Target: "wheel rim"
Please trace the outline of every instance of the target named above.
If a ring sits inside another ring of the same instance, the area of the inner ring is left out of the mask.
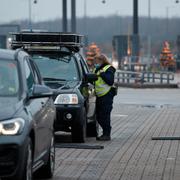
[[[28,147],[28,154],[27,157],[28,155],[27,159],[26,172],[26,180],[32,180],[32,152],[30,144]]]
[[[51,171],[53,174],[55,167],[55,149],[54,142],[54,138],[52,138],[51,142],[50,155],[50,161]]]

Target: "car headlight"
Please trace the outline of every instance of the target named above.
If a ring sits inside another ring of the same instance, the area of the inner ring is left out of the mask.
[[[24,119],[20,118],[16,118],[14,119],[8,120],[0,122],[0,135],[16,135],[21,133],[24,127],[25,121],[24,123]]]
[[[78,104],[78,96],[75,94],[61,94],[57,96],[54,102],[54,104]]]

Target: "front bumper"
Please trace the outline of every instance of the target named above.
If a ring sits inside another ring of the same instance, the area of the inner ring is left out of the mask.
[[[79,104],[77,105],[56,105],[56,114],[55,127],[55,131],[70,131],[70,128],[68,127],[72,127],[72,123],[81,123],[82,119],[83,119],[82,116],[83,105]],[[68,119],[67,116],[67,115],[71,115],[72,117]]]
[[[24,160],[25,152],[25,145],[26,147],[25,139],[24,139],[20,136],[1,136],[0,139],[0,177],[9,177],[13,176],[21,170],[20,168],[21,164]]]

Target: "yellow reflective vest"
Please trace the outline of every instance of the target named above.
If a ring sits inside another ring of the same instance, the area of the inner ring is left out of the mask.
[[[97,71],[98,80],[96,81],[95,82],[95,88],[96,96],[99,97],[106,95],[111,89],[112,86],[108,85],[100,76],[101,71],[102,72],[106,72],[107,69],[111,67],[111,65],[107,65],[105,66],[101,69]]]

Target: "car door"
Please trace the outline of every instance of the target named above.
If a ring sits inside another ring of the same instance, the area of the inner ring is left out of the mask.
[[[55,115],[55,110],[54,103],[52,98],[46,97],[48,98],[40,98],[40,102],[42,106],[41,115],[42,117],[40,121],[39,122],[38,132],[41,134],[41,139],[38,140],[42,143],[41,144],[42,152],[46,152],[48,150],[52,136],[53,136],[54,130],[53,130]],[[34,62],[34,61],[30,59],[30,63],[32,68],[34,77],[35,79],[35,83],[38,84],[44,84],[42,81],[40,74],[40,73],[37,66]],[[44,141],[45,140],[47,141]]]
[[[35,132],[35,152],[34,157],[35,161],[40,157],[43,152],[45,142],[44,141],[44,129],[42,128],[43,126],[43,118],[45,111],[44,105],[45,101],[45,99],[43,98],[33,98],[35,99],[30,99],[28,102],[28,110],[31,114]],[[33,86],[33,85],[37,83],[31,66],[28,58],[27,56],[24,60],[24,67],[25,75],[26,79],[27,91],[28,94],[32,94]]]
[[[96,100],[95,91],[94,84],[89,83],[89,82],[86,81],[84,82],[86,90],[85,93],[86,91],[87,111],[87,116],[88,120],[94,119],[93,118],[95,114],[95,106],[96,108],[95,104]],[[79,55],[79,57],[78,57],[80,61],[81,66],[83,75],[85,77],[87,73],[91,73],[90,72],[86,63],[84,59]],[[85,78],[84,79],[85,81]]]

